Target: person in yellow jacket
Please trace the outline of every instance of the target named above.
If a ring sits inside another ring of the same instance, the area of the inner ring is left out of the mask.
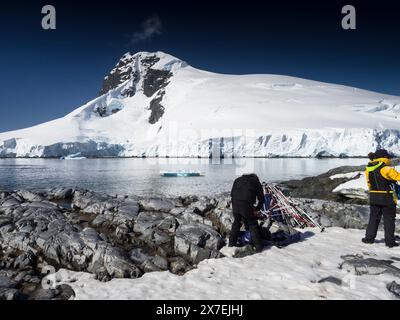
[[[395,224],[397,197],[393,184],[400,180],[400,173],[391,166],[391,160],[392,156],[385,149],[379,149],[374,153],[370,153],[368,156],[371,160],[366,167],[365,174],[369,191],[370,216],[365,238],[361,239],[365,243],[374,243],[377,232],[382,215],[384,219],[385,242],[386,246],[390,248],[400,246],[395,240]]]

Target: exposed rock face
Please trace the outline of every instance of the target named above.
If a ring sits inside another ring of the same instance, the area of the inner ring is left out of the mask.
[[[204,259],[213,258],[217,258],[221,256],[218,250],[225,244],[220,234],[216,232],[213,228],[199,223],[193,223],[191,224],[181,225],[177,230],[175,236],[175,251],[190,259],[192,262],[197,263]]]
[[[340,266],[341,269],[351,272],[357,275],[377,275],[386,273],[400,278],[400,269],[392,265],[394,261],[390,260],[380,260],[372,258],[365,258],[361,255],[347,255],[341,257],[344,261]]]
[[[361,229],[365,228],[368,223],[369,213],[369,207],[365,205],[352,205],[344,203],[314,199],[295,199],[295,203],[308,213],[314,218],[315,218],[324,226],[329,227],[333,226],[337,227]]]
[[[162,91],[159,95],[152,100],[151,100],[150,104],[149,109],[151,112],[150,116],[148,120],[150,124],[154,124],[163,116],[165,108],[164,107],[161,103],[163,97],[165,92]]]
[[[400,285],[395,281],[394,281],[387,285],[388,292],[389,291],[394,294],[397,298],[400,298]]]
[[[360,229],[366,229],[369,219],[369,212],[370,210],[368,205],[360,205],[314,199],[306,199],[298,198],[293,201],[325,227],[336,227]],[[396,221],[396,232],[400,232],[400,221]],[[379,229],[379,230],[383,230],[383,223],[381,223]]]
[[[353,189],[342,190],[338,192],[333,192],[335,188],[351,180],[360,178],[365,169],[364,165],[359,166],[344,166],[335,168],[315,177],[309,177],[299,180],[293,180],[285,181],[280,184],[283,189],[292,197],[328,200],[353,204],[368,204],[368,195],[365,190]],[[399,160],[396,159],[392,161],[392,165],[395,166],[399,165]],[[366,158],[366,164],[368,161]]]
[[[152,68],[156,63],[160,61],[160,57],[156,54],[140,53],[133,55],[126,53],[121,59],[112,71],[104,78],[103,85],[99,95],[105,94],[126,82],[125,88],[120,93],[118,98],[133,97],[138,91],[142,91],[145,96],[150,97],[154,97],[150,102],[148,108],[151,112],[148,120],[150,124],[155,124],[163,116],[165,109],[161,102],[165,93],[165,89],[169,82],[169,79],[174,75],[168,68],[164,69]],[[110,115],[119,111],[122,107],[111,108],[107,105],[99,105],[93,110],[102,117]]]
[[[114,69],[112,69],[108,75],[104,78],[102,88],[99,94],[102,95],[117,87],[124,82],[131,79],[133,70],[131,65],[135,58],[128,53],[127,52],[120,60],[117,64]]]
[[[63,268],[94,273],[99,281],[107,281],[113,278],[136,278],[147,272],[168,270],[177,274],[182,274],[204,259],[221,257],[219,250],[225,241],[218,231],[218,226],[205,216],[218,207],[218,199],[170,199],[152,198],[135,200],[128,197],[115,197],[86,190],[75,190],[68,188],[35,191],[0,191],[0,298],[9,299],[69,299],[75,295],[67,288],[47,289],[42,287],[43,270],[47,268]]]
[[[146,96],[149,97],[153,96],[159,90],[164,88],[168,85],[168,81],[172,74],[170,71],[166,70],[161,70],[149,69],[146,74],[144,78],[143,87],[143,91]]]
[[[318,283],[322,283],[327,282],[332,283],[336,285],[341,286],[342,284],[342,280],[332,276],[328,276],[328,277],[323,278],[318,281]]]
[[[126,53],[117,64],[104,79],[100,95],[103,95],[116,88],[125,82],[129,82],[130,83],[120,95],[124,97],[133,97],[138,90],[142,90],[147,97],[151,97],[159,90],[166,87],[168,83],[168,79],[172,76],[172,71],[165,69],[152,68],[156,63],[160,61],[160,57],[156,54],[144,53],[144,52],[133,55]]]
[[[63,268],[93,273],[99,281],[107,281],[113,278],[137,278],[148,272],[168,270],[176,274],[183,274],[205,259],[223,257],[220,250],[224,245],[231,229],[233,218],[229,193],[212,198],[192,196],[174,199],[158,198],[133,198],[126,196],[112,196],[87,190],[64,188],[56,188],[47,190],[20,190],[14,191],[0,190],[0,299],[61,299],[73,297],[74,293],[67,288],[50,291],[42,287],[43,270],[47,268]],[[368,219],[368,207],[363,205],[352,205],[330,201],[311,199],[293,199],[296,203],[324,226],[336,226],[348,228],[365,228]],[[398,275],[398,269],[391,265],[391,261],[379,261],[352,256],[346,258],[341,268],[359,273],[386,272]],[[255,252],[251,247],[242,247],[236,252],[238,258]]]
[[[366,204],[366,201],[361,199],[353,199],[347,198],[340,194],[333,193],[332,191],[338,186],[351,179],[345,177],[334,179],[330,179],[331,176],[338,174],[342,174],[365,170],[365,166],[343,166],[328,171],[320,175],[313,177],[309,177],[299,180],[290,180],[281,183],[281,186],[293,197],[319,199],[362,204]]]

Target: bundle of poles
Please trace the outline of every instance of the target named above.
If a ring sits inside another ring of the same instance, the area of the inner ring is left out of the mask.
[[[269,194],[272,198],[269,208],[264,207],[264,209],[260,211],[265,217],[274,219],[278,216],[282,218],[289,227],[296,228],[303,228],[308,227],[319,228],[321,232],[325,229],[308,214],[291,200],[289,197],[285,196],[279,188],[272,184],[268,184],[264,183],[263,185],[265,194]]]

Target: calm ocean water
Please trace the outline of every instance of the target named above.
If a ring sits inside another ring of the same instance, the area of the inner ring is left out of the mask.
[[[247,172],[255,172],[263,181],[281,181],[295,178],[296,179],[319,174],[336,167],[344,165],[358,165],[366,163],[366,159],[300,159],[296,158],[252,159],[248,158],[234,159],[163,159],[159,158],[151,159],[135,158],[131,159],[94,159],[72,160],[44,159],[0,159],[0,188],[15,189],[30,189],[56,187],[79,187],[114,194],[125,194],[142,196],[157,195],[173,196],[190,194],[209,195],[229,191],[233,181],[238,175]],[[160,176],[160,170],[193,170],[205,172],[205,177],[166,178]]]

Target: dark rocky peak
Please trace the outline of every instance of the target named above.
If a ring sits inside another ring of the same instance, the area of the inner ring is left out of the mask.
[[[116,88],[120,85],[129,80],[131,80],[130,84],[121,94],[125,97],[130,97],[135,94],[137,89],[143,89],[145,95],[150,97],[162,87],[165,86],[166,79],[172,76],[172,72],[177,69],[187,66],[187,64],[181,60],[165,53],[161,52],[156,52],[152,53],[148,52],[140,52],[133,55],[129,53],[124,54],[116,65],[104,79],[100,95],[106,94],[111,90]],[[136,88],[142,78],[144,80],[140,88]]]
[[[132,74],[132,67],[133,57],[127,52],[119,61],[117,64],[104,79],[103,82],[102,88],[99,94],[102,95],[106,93],[115,88],[124,82],[130,79]]]

